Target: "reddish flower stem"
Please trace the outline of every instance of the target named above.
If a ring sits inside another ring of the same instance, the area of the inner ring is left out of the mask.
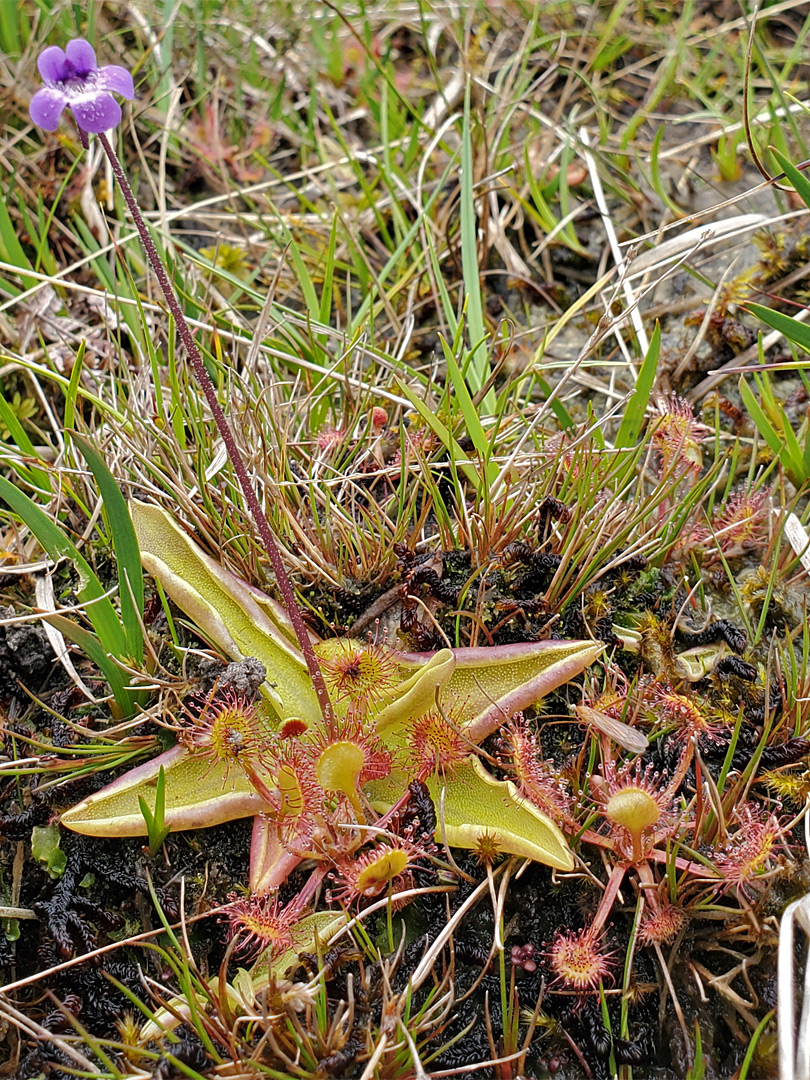
[[[243,459],[217,397],[214,385],[204,365],[203,360],[121,165],[106,135],[102,133],[98,137],[106,154],[139,234],[141,242],[173,317],[195,374],[202,388],[270,561],[285,607],[293,626],[310,675],[325,723],[329,727],[333,720],[333,711],[324,679],[290,581],[272,531],[260,504]]]

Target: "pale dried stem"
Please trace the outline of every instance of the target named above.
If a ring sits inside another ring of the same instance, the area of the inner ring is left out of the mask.
[[[0,1017],[4,1017],[20,1031],[32,1037],[38,1045],[45,1043],[51,1043],[81,1068],[87,1070],[90,1075],[98,1075],[97,1068],[91,1061],[72,1046],[70,1041],[53,1033],[31,1019],[4,1000],[0,999]]]

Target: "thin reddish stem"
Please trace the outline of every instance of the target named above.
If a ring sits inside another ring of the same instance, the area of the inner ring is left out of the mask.
[[[613,868],[607,883],[598,909],[589,930],[595,935],[599,933],[612,909],[627,869],[627,865],[623,863],[617,863]]]
[[[333,723],[333,711],[324,679],[280,552],[224,413],[217,398],[214,385],[204,365],[203,360],[127,179],[117,156],[106,136],[103,132],[98,137],[106,154],[139,234],[142,245],[171,312],[195,374],[202,388],[271,564],[285,608],[291,620],[313,684],[324,720],[328,727]]]
[[[643,892],[646,901],[651,910],[654,914],[660,912],[660,905],[658,893],[658,885],[653,874],[651,866],[648,860],[644,860],[637,865],[636,870],[638,880]]]

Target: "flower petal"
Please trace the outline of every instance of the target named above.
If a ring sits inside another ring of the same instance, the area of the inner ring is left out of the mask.
[[[67,77],[67,64],[65,52],[58,46],[53,45],[43,50],[37,61],[38,70],[43,80],[48,84],[59,82]]]
[[[122,114],[120,106],[109,92],[98,92],[84,95],[81,100],[69,102],[78,127],[88,133],[97,134],[115,127],[120,122]]]
[[[95,86],[100,90],[111,91],[131,100],[134,96],[134,86],[132,74],[120,65],[105,65],[99,70]]]
[[[57,129],[60,117],[67,101],[66,96],[60,91],[54,88],[47,87],[41,89],[34,94],[29,105],[29,114],[34,124],[47,131],[53,131]]]
[[[65,52],[66,58],[76,77],[83,77],[97,70],[97,65],[94,48],[85,39],[72,39],[67,43]]]

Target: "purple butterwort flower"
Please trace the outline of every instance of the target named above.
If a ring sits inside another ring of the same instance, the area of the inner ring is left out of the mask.
[[[32,121],[38,126],[48,131],[56,130],[61,115],[66,105],[71,108],[77,125],[82,132],[98,134],[115,127],[121,120],[121,109],[112,92],[131,100],[134,96],[133,76],[122,66],[108,65],[98,68],[93,47],[84,39],[73,39],[68,42],[64,51],[58,46],[47,47],[38,57],[38,68],[46,86],[36,92],[30,103],[29,110]]]

